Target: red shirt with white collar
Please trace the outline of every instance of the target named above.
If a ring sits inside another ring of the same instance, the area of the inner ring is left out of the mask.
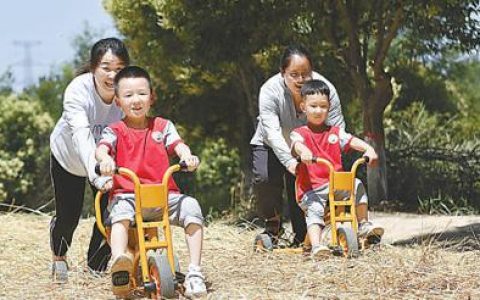
[[[115,162],[118,167],[124,167],[129,169],[136,173],[142,183],[161,183],[164,175],[169,166],[169,156],[173,156],[175,146],[182,141],[172,122],[159,117],[149,118],[147,128],[143,129],[138,129],[130,128],[122,121],[114,123],[105,128],[102,134],[102,138],[99,143],[105,145],[110,149],[109,154],[113,157]],[[134,192],[134,187],[133,183],[129,178],[118,175],[114,175],[113,182],[112,194]],[[169,192],[179,193],[179,190],[172,177],[171,177],[168,183]]]
[[[326,159],[332,163],[335,171],[342,171],[342,162],[341,155],[342,151],[348,151],[352,136],[344,131],[344,129],[337,127],[327,127],[323,130],[319,131],[314,131],[306,125],[293,130],[291,134],[292,148],[296,142],[302,142],[312,152],[313,156]],[[304,195],[307,191],[313,190],[328,184],[329,180],[329,170],[327,166],[320,164],[308,164],[300,163],[297,168],[297,173],[296,198],[299,203]]]

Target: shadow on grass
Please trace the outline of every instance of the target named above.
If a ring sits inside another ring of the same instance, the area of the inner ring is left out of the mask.
[[[428,245],[435,246],[454,251],[463,252],[467,251],[480,250],[480,223],[475,223],[440,232],[419,235],[406,239],[397,241],[392,244],[395,246],[422,245]]]

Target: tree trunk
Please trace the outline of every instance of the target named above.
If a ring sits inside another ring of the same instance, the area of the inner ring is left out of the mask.
[[[390,77],[386,72],[375,78],[375,86],[365,102],[363,118],[365,139],[375,150],[379,158],[378,165],[367,169],[369,202],[373,205],[377,204],[388,199],[387,180],[387,173],[385,149],[385,135],[383,121],[384,110],[393,97],[393,92]]]
[[[379,158],[378,165],[375,167],[368,167],[367,170],[368,192],[370,204],[374,205],[378,204],[382,201],[387,200],[387,179],[386,164],[385,147],[383,122],[383,112],[375,112],[372,110],[369,111],[365,110],[364,115],[365,141],[371,145],[375,150]]]
[[[251,173],[251,155],[250,140],[256,128],[256,123],[258,112],[258,101],[257,97],[260,86],[257,74],[258,72],[255,66],[251,61],[247,60],[239,64],[237,71],[237,82],[239,86],[239,94],[237,98],[238,103],[238,107],[245,112],[241,114],[240,127],[242,131],[240,145],[241,168],[245,175],[246,186],[250,186],[252,174]]]

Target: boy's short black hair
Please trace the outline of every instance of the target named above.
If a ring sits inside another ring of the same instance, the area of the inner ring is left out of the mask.
[[[329,100],[330,94],[330,90],[328,86],[324,81],[316,79],[312,80],[310,80],[305,82],[302,87],[301,89],[301,93],[302,99],[304,99],[309,95],[313,95],[318,94],[325,95]]]
[[[148,72],[144,69],[138,66],[127,66],[118,72],[114,78],[114,85],[115,95],[119,96],[118,95],[118,89],[120,80],[126,78],[145,78],[148,82],[150,90],[151,92],[152,90],[152,85],[150,76]]]

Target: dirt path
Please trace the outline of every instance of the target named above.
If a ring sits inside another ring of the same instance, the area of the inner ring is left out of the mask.
[[[383,213],[375,213],[370,216],[385,228],[385,234],[383,240],[384,243],[393,244],[410,239],[424,236],[435,235],[441,238],[442,234],[451,236],[453,233],[465,235],[472,232],[475,228],[480,226],[480,216],[438,216],[420,215],[400,213],[391,214]],[[475,234],[480,234],[478,231],[474,231]],[[478,237],[480,241],[480,236]]]

